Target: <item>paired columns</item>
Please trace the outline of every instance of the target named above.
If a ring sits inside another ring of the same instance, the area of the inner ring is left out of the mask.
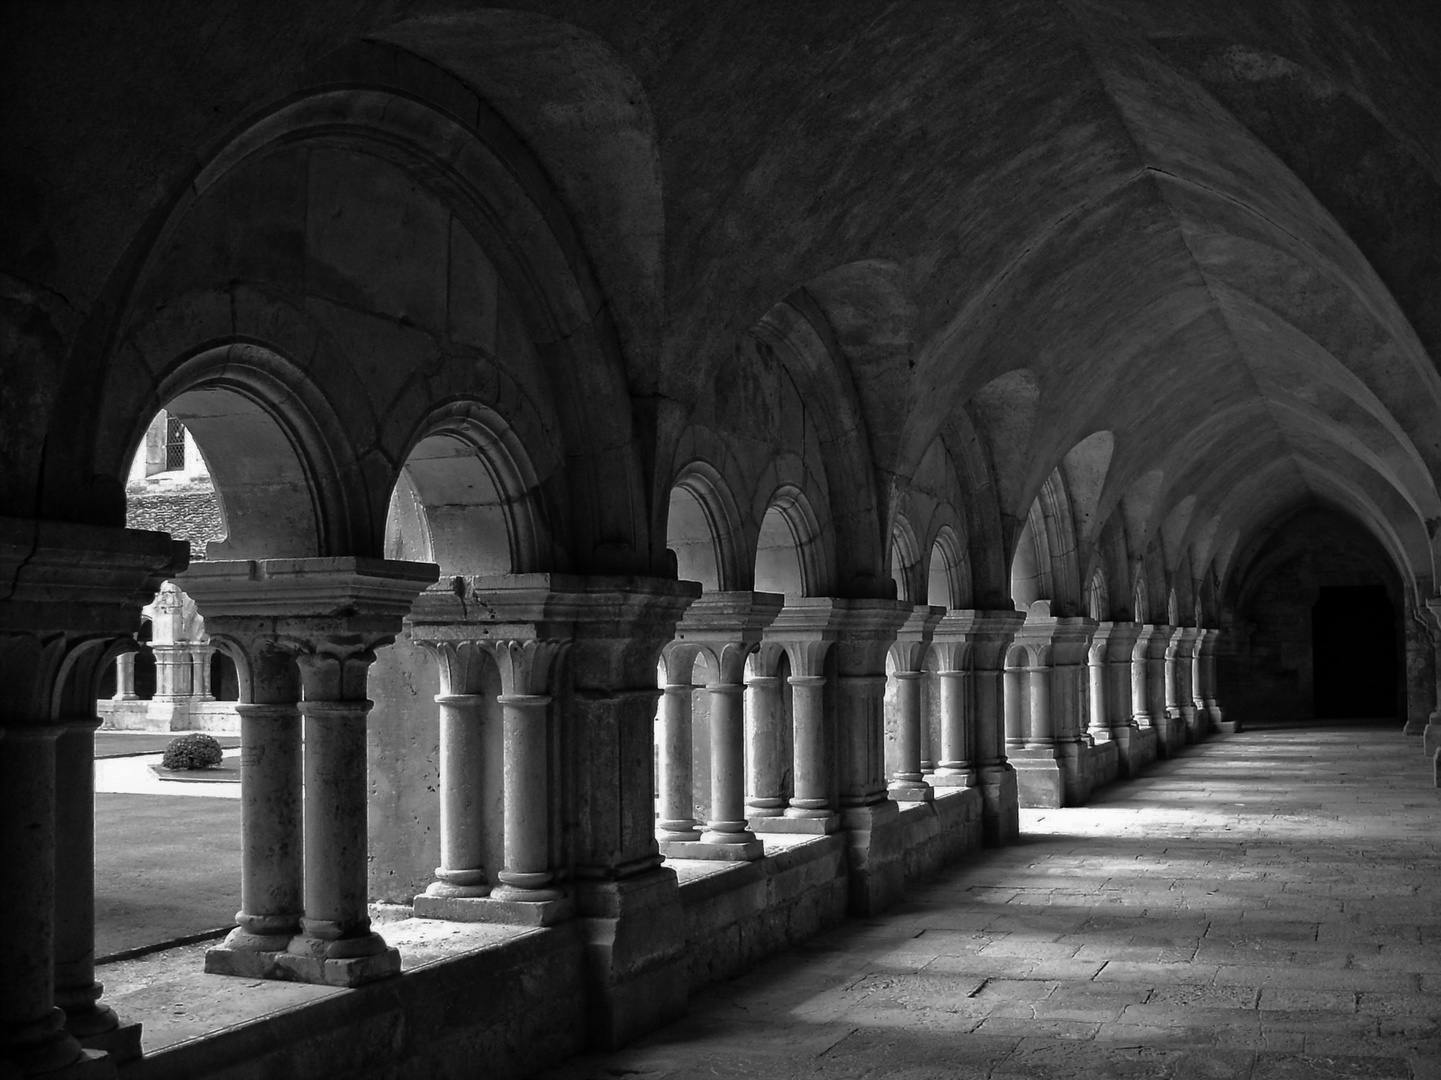
[[[416,595],[439,576],[433,565],[353,558],[317,558],[203,563],[192,569],[181,582],[204,616],[212,639],[234,653],[241,676],[242,770],[242,903],[234,932],[206,955],[207,972],[351,986],[399,972],[399,957],[370,926],[366,900],[367,814],[365,721],[372,705],[366,696],[366,680],[375,650],[393,640]]]
[[[1097,626],[1090,651],[1091,671],[1091,734],[1098,744],[1108,740],[1116,746],[1119,776],[1133,777],[1155,756],[1153,740],[1148,740],[1142,733],[1135,703],[1135,687],[1138,675],[1144,687],[1144,665],[1133,665],[1133,658],[1143,627],[1132,622],[1102,622]],[[1141,698],[1144,713],[1144,691]]]
[[[664,697],[667,720],[660,746],[668,759],[661,764],[661,800],[668,816],[658,826],[662,853],[671,857],[746,860],[760,858],[765,850],[749,824],[746,785],[745,671],[748,658],[760,643],[763,632],[781,610],[785,598],[777,594],[746,592],[711,592],[692,604],[676,627],[675,640],[664,653],[668,690]],[[708,677],[710,816],[698,835],[689,827],[691,791],[690,740],[676,728],[689,725],[690,696],[697,659],[702,662]],[[749,693],[752,700],[765,696],[768,687],[752,684]],[[774,716],[772,701],[762,707]],[[683,691],[686,699],[684,706],[677,700]]]
[[[1087,655],[1096,623],[1087,617],[1052,617],[1047,601],[1038,601],[1032,606],[1015,638],[1017,656],[1025,655],[1025,667],[1011,667],[1007,673],[1007,739],[1024,806],[1073,806],[1085,801],[1094,785],[1092,745],[1084,717],[1088,709]],[[1025,709],[1019,694],[1026,693]]]
[[[888,789],[891,798],[898,802],[931,802],[934,793],[923,772],[923,730],[922,703],[923,663],[935,629],[947,611],[944,607],[916,606],[897,633],[891,652],[896,683],[893,768]]]
[[[773,717],[774,723],[752,723],[751,749],[751,790],[747,799],[753,831],[826,834],[840,829],[834,719],[827,711],[827,660],[838,635],[840,602],[823,597],[794,597],[789,599],[763,631],[762,642],[753,666],[755,679],[774,679],[756,686],[757,708],[751,715],[758,721]],[[790,793],[785,792],[783,764],[787,721],[790,735]],[[789,662],[786,688],[782,688],[776,673],[782,653]],[[784,695],[789,690],[790,717],[785,716]]]
[[[187,548],[162,534],[27,520],[0,519],[0,577],[10,585],[0,608],[0,867],[0,909],[7,919],[7,945],[0,953],[0,1073],[53,1078],[114,1077],[116,1061],[139,1052],[139,1025],[122,1025],[112,1010],[100,1003],[102,988],[94,979],[93,740],[97,678],[119,645],[138,629],[141,611],[167,575],[184,566]]]

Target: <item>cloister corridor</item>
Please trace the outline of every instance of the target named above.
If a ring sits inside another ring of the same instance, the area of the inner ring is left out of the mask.
[[[1339,721],[1324,725],[1258,729],[1193,746],[1132,782],[1111,786],[1084,808],[1022,811],[1023,842],[976,855],[944,871],[880,918],[852,921],[692,999],[690,1015],[617,1054],[586,1056],[542,1074],[543,1080],[709,1077],[927,1078],[1196,1077],[1256,1080],[1355,1077],[1420,1080],[1441,1077],[1441,857],[1441,794],[1426,785],[1429,767],[1393,727]]]

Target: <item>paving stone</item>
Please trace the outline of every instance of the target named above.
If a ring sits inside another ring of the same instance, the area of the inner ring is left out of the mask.
[[[1441,1080],[1441,917],[1440,799],[1415,797],[1430,774],[1399,735],[1339,729],[1250,733],[1190,747],[1135,782],[1106,788],[1087,807],[1021,812],[1026,843],[980,855],[916,888],[891,914],[838,928],[732,982],[692,995],[692,1027],[644,1040],[615,1058],[590,1058],[592,1072],[547,1073],[546,1080],[609,1080],[606,1063],[649,1080],[708,1075],[857,1080],[1162,1078]],[[1182,809],[1174,781],[1197,775]]]

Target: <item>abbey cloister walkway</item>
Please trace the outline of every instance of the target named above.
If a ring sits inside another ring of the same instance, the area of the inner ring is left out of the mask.
[[[1084,808],[1022,811],[1023,842],[951,868],[879,919],[852,921],[736,979],[694,996],[690,1016],[619,1053],[584,1057],[543,1074],[546,1080],[709,1077],[924,1078],[1197,1077],[1245,1080],[1332,1078],[1441,1078],[1441,798],[1417,743],[1389,725],[1336,723],[1248,732],[1193,746],[1132,782],[1113,785]]]

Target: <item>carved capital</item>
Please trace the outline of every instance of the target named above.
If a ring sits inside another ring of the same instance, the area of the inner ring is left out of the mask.
[[[569,641],[532,639],[502,639],[489,642],[489,649],[499,670],[503,694],[507,696],[539,696],[552,694],[552,679],[570,645]]]

